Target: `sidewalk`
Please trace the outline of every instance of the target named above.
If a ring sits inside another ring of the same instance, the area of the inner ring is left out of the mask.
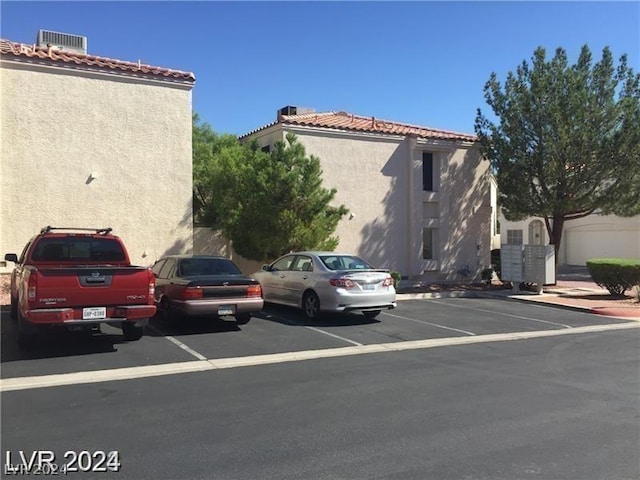
[[[544,286],[542,295],[534,292],[520,292],[516,293],[510,290],[482,292],[481,296],[504,297],[515,300],[534,302],[562,308],[568,308],[608,316],[640,320],[640,305],[634,292],[627,292],[627,296],[620,298],[611,296],[608,291],[590,282],[575,282],[559,281],[553,286]]]
[[[588,277],[575,275],[563,277],[559,275],[556,285],[544,286],[542,294],[526,291],[516,291],[497,285],[471,284],[441,285],[417,285],[400,287],[397,300],[410,299],[444,298],[459,297],[494,298],[507,298],[511,300],[533,302],[561,308],[566,308],[614,317],[620,317],[631,320],[640,320],[640,303],[637,296],[636,291],[628,291],[625,297],[612,297],[607,290],[600,287]]]

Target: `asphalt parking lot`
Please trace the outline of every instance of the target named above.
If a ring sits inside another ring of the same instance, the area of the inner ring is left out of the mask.
[[[42,339],[33,351],[21,351],[15,343],[15,326],[4,311],[2,317],[2,379],[169,364],[198,360],[221,359],[356,346],[459,337],[468,337],[515,332],[526,332],[569,329],[594,325],[622,323],[626,320],[499,299],[465,298],[445,298],[439,299],[399,301],[396,309],[384,312],[375,320],[369,322],[361,315],[325,315],[316,321],[307,321],[301,312],[291,308],[269,305],[246,325],[237,326],[233,320],[202,318],[189,321],[178,327],[173,327],[153,318],[141,341],[125,342],[117,328],[102,326],[102,333],[89,337],[65,332],[49,334]]]

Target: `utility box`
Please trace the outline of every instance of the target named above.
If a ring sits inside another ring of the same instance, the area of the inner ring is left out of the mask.
[[[523,268],[523,245],[517,244],[502,244],[500,249],[501,265],[501,280],[511,282],[517,285],[524,281]]]
[[[542,288],[544,284],[555,284],[555,249],[554,245],[526,245],[524,249],[524,282],[533,283],[537,284],[538,289],[538,293],[542,293]]]

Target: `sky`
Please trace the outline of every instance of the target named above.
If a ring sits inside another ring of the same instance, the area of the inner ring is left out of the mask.
[[[192,98],[194,111],[217,132],[241,135],[275,121],[277,109],[289,105],[312,108],[316,111],[341,111],[393,121],[474,134],[474,121],[478,107],[489,116],[491,112],[484,99],[483,88],[493,71],[501,82],[524,61],[529,62],[536,48],[542,46],[550,59],[558,47],[564,48],[573,64],[584,44],[589,45],[595,61],[601,58],[602,49],[609,45],[616,60],[625,52],[633,69],[640,72],[640,1],[608,2],[583,1],[495,2],[420,1],[404,2],[316,2],[121,1],[32,2],[3,0],[0,4],[0,36],[11,41],[34,44],[39,28],[88,37],[89,54],[192,72],[197,76]]]

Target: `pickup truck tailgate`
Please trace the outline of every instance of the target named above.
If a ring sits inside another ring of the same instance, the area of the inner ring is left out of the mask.
[[[36,295],[37,308],[132,305],[148,305],[153,304],[153,275],[146,267],[123,267],[87,266],[82,267],[40,268],[30,274],[37,276]]]

